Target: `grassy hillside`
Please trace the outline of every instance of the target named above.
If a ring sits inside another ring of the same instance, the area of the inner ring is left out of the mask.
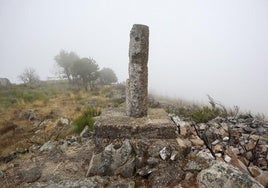
[[[109,107],[117,107],[124,104],[125,100],[125,88],[123,84],[101,86],[97,86],[94,90],[86,91],[75,86],[71,86],[67,82],[61,81],[52,81],[48,82],[43,82],[36,86],[18,85],[14,85],[8,89],[0,89],[0,156],[15,150],[27,148],[34,145],[41,145],[49,140],[55,140],[66,137],[67,135],[78,134],[87,124],[91,130],[94,122],[93,116],[97,115],[101,112],[102,108]],[[198,123],[203,122],[205,123],[218,116],[224,117],[231,116],[242,116],[244,115],[251,116],[251,114],[241,114],[238,107],[227,110],[224,106],[217,104],[213,104],[213,99],[208,106],[202,105],[196,105],[190,102],[186,102],[181,100],[176,100],[164,97],[149,96],[149,108],[159,107],[164,108],[168,113],[172,113],[182,118],[194,121]],[[259,119],[263,120],[263,116],[259,116]]]
[[[75,134],[75,130],[79,130],[82,128],[75,129],[72,122],[78,122],[79,117],[81,122],[89,123],[83,120],[83,116],[89,107],[93,106],[101,112],[101,108],[109,106],[117,106],[124,102],[124,89],[122,85],[106,86],[99,86],[92,91],[86,91],[70,85],[65,82],[59,81],[57,82],[43,82],[37,86],[31,87],[24,85],[15,85],[8,89],[0,89],[0,155],[6,155],[8,152],[23,148],[27,148],[34,144],[42,144],[50,139],[58,139],[70,134]],[[69,125],[61,126],[61,119],[67,119]],[[75,126],[81,126],[81,124]]]

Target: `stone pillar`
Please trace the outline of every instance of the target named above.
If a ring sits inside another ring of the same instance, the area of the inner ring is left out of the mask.
[[[129,54],[129,78],[127,82],[126,89],[127,89],[126,94],[126,112],[128,116],[133,117],[142,117],[147,115],[148,105],[148,65],[147,67],[148,62],[149,40],[149,27],[145,25],[134,24],[132,28],[130,33]]]

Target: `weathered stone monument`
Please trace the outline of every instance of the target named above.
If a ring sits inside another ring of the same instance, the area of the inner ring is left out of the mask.
[[[142,177],[146,177],[150,176],[151,183],[148,187],[169,187],[173,182],[178,180],[178,175],[181,170],[177,162],[186,156],[189,151],[188,145],[184,143],[182,139],[178,139],[178,130],[176,126],[167,115],[164,109],[158,108],[148,108],[148,65],[149,39],[149,27],[144,25],[136,24],[132,27],[130,34],[129,53],[129,77],[126,88],[126,108],[108,108],[103,110],[101,115],[95,121],[93,134],[94,148],[94,152],[89,165],[87,176],[101,175],[104,176],[115,176],[119,175],[128,178],[133,176]],[[165,176],[167,171],[174,175]]]
[[[126,112],[128,116],[133,117],[142,117],[147,115],[147,110],[148,106],[147,102],[148,94],[148,65],[147,67],[148,62],[149,42],[149,27],[145,25],[134,24],[130,33],[129,54],[129,79],[127,80],[126,93]]]
[[[177,128],[169,118],[164,110],[164,109],[148,109],[148,66],[149,40],[149,26],[138,24],[134,24],[130,32],[129,53],[129,79],[127,80],[126,93],[126,108],[119,108],[105,109],[97,120],[94,126],[94,138],[110,138],[108,139],[127,138],[140,139],[145,138],[150,139],[173,138],[177,138]]]

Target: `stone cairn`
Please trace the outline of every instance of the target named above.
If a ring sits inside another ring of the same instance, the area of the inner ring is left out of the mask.
[[[126,112],[127,116],[139,118],[137,117],[143,117],[147,115],[148,106],[147,102],[148,94],[148,65],[147,67],[148,62],[149,42],[149,27],[145,25],[134,24],[130,33],[129,54],[129,79],[127,80],[126,95]]]

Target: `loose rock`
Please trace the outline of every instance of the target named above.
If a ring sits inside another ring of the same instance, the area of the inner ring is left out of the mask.
[[[233,187],[246,187],[259,188],[263,188],[263,186],[258,182],[254,179],[248,175],[243,173],[237,169],[232,166],[222,162],[217,162],[217,163],[210,167],[210,168],[203,170],[199,173],[197,178],[198,184],[200,188],[215,187],[220,187],[224,188]]]

